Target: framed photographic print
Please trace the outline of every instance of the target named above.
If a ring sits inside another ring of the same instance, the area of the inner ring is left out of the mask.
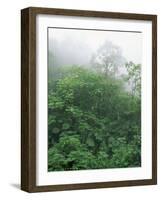
[[[21,65],[22,69],[21,84],[21,108],[22,112],[21,143],[21,189],[30,192],[101,188],[144,185],[153,185],[157,183],[157,15],[89,11],[57,9],[49,8],[35,8],[31,7],[21,10]]]

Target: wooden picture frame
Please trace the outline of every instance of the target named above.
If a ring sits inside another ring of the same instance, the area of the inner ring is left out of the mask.
[[[148,185],[152,185],[157,184],[157,16],[155,15],[140,14],[124,13],[104,12],[94,11],[72,10],[59,9],[49,8],[42,8],[30,7],[22,10],[21,13],[21,189],[28,192],[44,192],[48,191],[69,190],[86,189],[103,188],[118,187],[129,186]],[[108,19],[124,20],[147,21],[152,23],[152,117],[152,168],[151,166],[152,173],[152,177],[149,179],[108,181],[98,182],[72,183],[68,184],[37,185],[36,181],[37,177],[37,173],[36,162],[37,158],[36,153],[36,143],[37,139],[36,132],[36,125],[37,121],[36,116],[36,79],[37,75],[36,62],[36,39],[37,35],[36,30],[36,17],[39,15],[45,15],[50,16],[54,15],[59,16],[82,17],[80,18],[88,17],[96,19],[98,18],[103,20]]]

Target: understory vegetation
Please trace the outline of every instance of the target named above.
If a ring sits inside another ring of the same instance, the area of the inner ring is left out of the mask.
[[[137,167],[141,165],[141,120],[140,75],[140,66],[131,62],[126,64],[127,74],[123,77],[116,77],[113,73],[117,70],[112,70],[112,75],[110,70],[101,69],[101,71],[89,69],[78,65],[58,68],[55,67],[54,70],[49,68],[48,97],[48,171],[78,170],[91,169],[117,168],[130,167]],[[109,69],[112,69],[111,64]]]

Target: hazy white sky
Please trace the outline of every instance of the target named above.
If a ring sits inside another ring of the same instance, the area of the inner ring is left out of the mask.
[[[48,32],[49,34],[49,44],[50,44],[54,47],[51,43],[55,40],[59,42],[67,41],[67,40],[73,44],[78,45],[78,49],[79,48],[79,44],[83,44],[87,46],[93,53],[97,51],[98,48],[102,45],[103,45],[106,40],[110,41],[115,45],[121,47],[123,56],[125,57],[127,61],[132,61],[136,63],[140,63],[141,65],[142,59],[142,33],[126,32],[106,31],[85,30],[67,29],[49,28]]]

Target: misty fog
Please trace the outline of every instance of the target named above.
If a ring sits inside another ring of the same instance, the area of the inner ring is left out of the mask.
[[[98,67],[102,65],[100,62],[107,60],[111,62],[120,69],[116,69],[118,74],[122,74],[126,73],[124,67],[125,63],[131,61],[137,64],[141,64],[142,60],[142,33],[128,32],[105,31],[87,30],[67,29],[59,28],[48,28],[48,59],[50,68],[73,65],[76,65],[93,68],[95,64]]]

